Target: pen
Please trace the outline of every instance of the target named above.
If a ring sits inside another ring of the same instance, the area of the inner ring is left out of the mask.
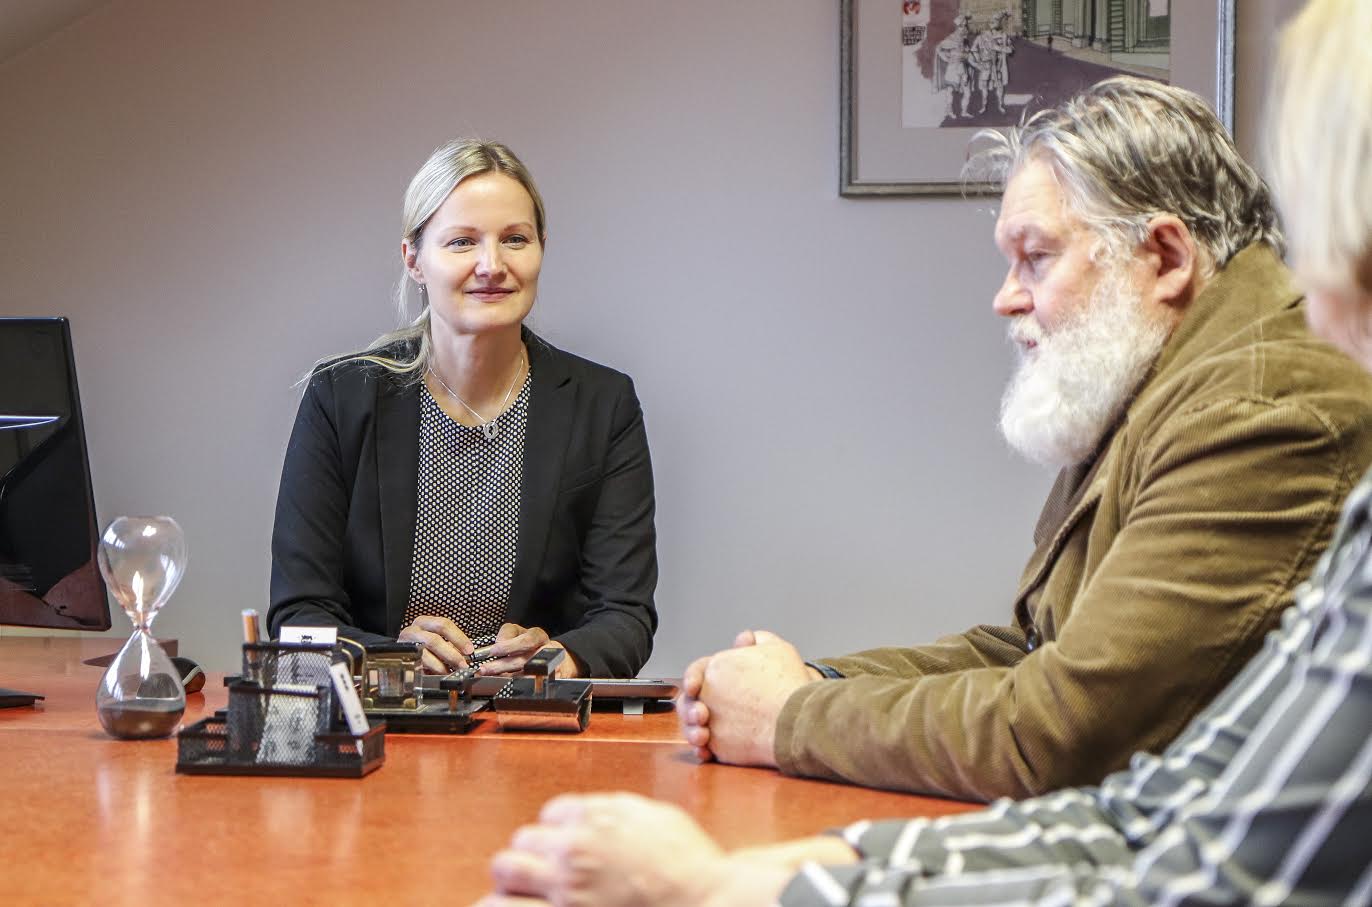
[[[249,644],[255,644],[259,642],[260,638],[258,622],[258,612],[254,609],[244,609],[242,613],[243,629],[245,642]]]
[[[243,631],[245,642],[243,654],[243,670],[245,678],[252,681],[260,681],[261,653],[255,648],[249,648],[259,643],[260,637],[256,609],[243,609],[242,614]]]

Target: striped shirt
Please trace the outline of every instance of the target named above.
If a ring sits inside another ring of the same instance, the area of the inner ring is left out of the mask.
[[[1023,801],[999,800],[982,812],[931,820],[859,822],[841,832],[863,861],[843,868],[807,864],[784,890],[781,905],[802,905],[1183,904],[1367,904],[1372,902],[1372,552],[1372,477],[1370,472],[1348,498],[1334,541],[1259,654],[1161,755],[1137,753],[1128,769],[1111,775],[1097,788],[1077,788]]]

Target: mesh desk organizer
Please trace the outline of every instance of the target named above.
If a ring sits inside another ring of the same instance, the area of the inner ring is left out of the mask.
[[[347,727],[333,687],[329,668],[335,661],[349,663],[343,649],[330,645],[287,645],[272,643],[247,643],[243,645],[243,672],[239,678],[225,680],[229,695],[228,708],[179,732],[176,772],[191,774],[227,774],[362,777],[384,763],[385,722],[373,722],[365,733],[355,736]]]

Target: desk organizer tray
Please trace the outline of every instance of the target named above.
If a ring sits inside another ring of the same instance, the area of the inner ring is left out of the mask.
[[[441,703],[426,702],[413,709],[393,708],[368,708],[364,712],[370,722],[383,721],[388,732],[411,734],[464,734],[471,730],[475,722],[476,715],[487,707],[487,701],[479,700],[459,705],[455,708],[450,707],[446,701]]]
[[[229,774],[361,777],[384,763],[385,722],[374,725],[358,736],[348,731],[329,679],[328,665],[347,657],[331,646],[293,646],[270,644],[245,644],[243,678],[228,683],[229,707],[179,732],[176,772],[190,774]]]
[[[221,710],[213,716],[185,728],[179,733],[176,772],[184,774],[221,775],[305,776],[360,778],[384,764],[385,724],[375,724],[364,735],[356,736],[346,732],[315,734],[309,760],[306,764],[277,763],[232,755],[230,751],[227,712]]]

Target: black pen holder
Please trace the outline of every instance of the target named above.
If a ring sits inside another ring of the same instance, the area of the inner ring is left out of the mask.
[[[193,774],[246,774],[361,777],[383,764],[385,722],[373,724],[365,734],[355,735],[348,730],[336,701],[329,665],[347,659],[340,649],[326,645],[288,645],[261,643],[243,645],[243,677],[228,684],[229,708],[182,730],[178,736],[177,772]]]

